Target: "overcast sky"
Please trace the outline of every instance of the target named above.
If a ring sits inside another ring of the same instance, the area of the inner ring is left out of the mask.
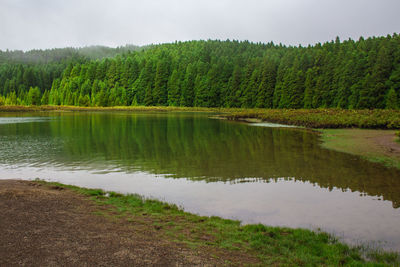
[[[0,49],[19,49],[26,50],[38,48],[71,47],[94,45],[118,46],[128,44],[145,45],[143,44],[172,42],[176,40],[224,39],[248,40],[256,42],[267,42],[272,41],[289,45],[305,45],[328,41],[338,36],[342,39],[387,35],[400,32],[400,0],[226,0],[54,0],[0,0]]]

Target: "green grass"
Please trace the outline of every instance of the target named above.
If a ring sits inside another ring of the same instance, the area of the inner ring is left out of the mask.
[[[388,167],[392,167],[400,169],[400,157],[395,153],[389,153],[390,150],[376,143],[375,139],[378,139],[389,135],[395,137],[396,132],[393,130],[380,130],[358,129],[319,129],[321,135],[322,147],[334,150],[359,156],[369,161],[382,164]]]
[[[176,242],[184,244],[193,249],[200,247],[215,248],[221,248],[234,251],[240,250],[255,256],[265,265],[304,266],[337,266],[341,265],[354,266],[382,266],[399,264],[399,255],[395,253],[372,251],[365,252],[363,248],[352,248],[345,244],[339,242],[335,237],[323,232],[315,232],[308,230],[277,227],[271,227],[259,224],[253,225],[243,225],[238,221],[224,219],[217,217],[204,217],[185,212],[176,206],[155,200],[147,199],[137,195],[124,195],[113,192],[106,193],[98,189],[89,189],[56,183],[39,181],[36,182],[51,186],[67,188],[90,197],[100,205],[110,205],[110,211],[114,212],[114,217],[123,215],[132,221],[157,230],[160,236]],[[365,260],[362,255],[367,255],[369,259]]]

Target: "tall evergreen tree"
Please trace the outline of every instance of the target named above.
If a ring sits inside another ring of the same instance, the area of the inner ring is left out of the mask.
[[[386,97],[386,108],[389,109],[397,109],[399,108],[398,101],[398,97],[394,88],[391,88],[388,93]]]
[[[156,72],[155,80],[154,82],[153,101],[155,105],[166,105],[167,103],[167,98],[168,94],[167,91],[168,75],[169,77],[168,71],[167,62],[163,60],[162,60],[158,62]]]
[[[174,70],[168,82],[168,105],[171,106],[177,106],[179,105],[180,95],[180,78],[179,74],[177,70]]]

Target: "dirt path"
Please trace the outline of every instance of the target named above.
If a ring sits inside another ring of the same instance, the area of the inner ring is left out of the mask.
[[[179,244],[158,236],[154,227],[138,225],[123,219],[112,219],[95,213],[109,208],[99,206],[86,197],[62,188],[45,186],[30,181],[0,180],[0,266],[91,266],[220,266],[229,261],[235,263],[255,262],[243,253],[219,250],[211,252],[222,257],[214,258],[206,248],[196,251]]]

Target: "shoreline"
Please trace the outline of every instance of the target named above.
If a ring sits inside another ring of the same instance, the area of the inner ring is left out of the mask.
[[[322,247],[314,247],[310,249],[327,250],[328,254],[335,250],[332,255],[325,255],[323,261],[313,254],[306,254],[307,259],[303,259],[303,248],[310,252],[308,248],[303,247],[295,253],[301,253],[292,258],[290,262],[280,262],[281,253],[273,259],[272,263],[289,264],[296,264],[300,257],[301,264],[308,264],[310,259],[317,264],[335,265],[342,263],[343,259],[338,263],[336,259],[337,253],[345,253],[345,264],[349,264],[348,260],[355,261],[362,260],[364,248],[352,248],[338,241],[327,233],[316,233],[310,230],[273,227],[261,225],[253,225],[241,226],[239,222],[215,217],[209,218],[187,213],[172,205],[155,200],[145,200],[139,196],[127,196],[116,193],[106,193],[101,190],[87,189],[55,183],[49,183],[36,181],[32,183],[59,188],[55,190],[70,190],[89,197],[99,205],[112,205],[114,208],[106,214],[100,214],[103,216],[115,218],[130,216],[125,214],[135,212],[135,218],[138,207],[130,207],[131,203],[141,203],[139,209],[139,216],[143,215],[143,203],[149,203],[158,210],[154,213],[145,211],[145,217],[157,216],[150,227],[154,226],[157,230],[164,229],[169,230],[166,234],[169,243],[171,235],[175,238],[177,232],[180,236],[178,241],[191,247],[210,246],[214,249],[243,250],[253,255],[264,264],[270,264],[270,250],[278,249],[269,245],[272,241],[278,247],[280,253],[288,248],[281,246],[280,242],[288,242],[295,247],[306,241],[299,239],[285,240],[281,239],[270,241],[278,235],[280,239],[287,234],[302,238],[306,236],[308,241],[312,244],[316,242]],[[394,141],[396,130],[374,130],[349,128],[347,129],[309,129],[321,133],[321,145],[326,148],[357,155],[372,161],[378,157],[367,155],[365,151],[372,151],[378,153],[382,153],[386,156],[400,151],[400,144]],[[100,109],[84,108],[83,111],[190,111],[212,112],[209,109],[175,108],[156,107],[140,108],[115,108]],[[392,253],[373,251],[375,252],[367,252],[367,258],[377,262],[391,262],[396,257],[397,264],[400,259]],[[64,109],[51,107],[40,111],[82,111],[74,108]],[[387,166],[400,168],[400,164],[396,165],[379,157],[375,162],[383,163]],[[195,233],[200,227],[203,232],[195,237],[187,237],[193,234],[180,231],[188,228]],[[236,120],[250,123],[264,121],[258,118],[240,118]],[[164,216],[164,209],[171,211],[174,217],[158,220]],[[192,220],[208,223],[205,227],[197,225],[192,229]],[[396,145],[395,149],[386,149],[388,141],[392,145]],[[337,252],[337,246],[345,246],[344,251]],[[213,244],[215,236],[216,231],[218,243]],[[175,216],[179,217],[179,223],[175,224]],[[171,229],[171,221],[174,229],[178,227],[177,231]],[[385,138],[385,142],[380,138],[383,134]],[[388,136],[393,136],[393,140],[388,140]],[[198,236],[206,236],[205,241]],[[264,252],[266,243],[269,249]],[[28,110],[24,108],[20,109],[24,112]],[[374,132],[375,135],[365,134]],[[261,237],[261,244],[257,243]],[[293,257],[289,254],[284,257]],[[263,240],[266,235],[268,240]],[[354,259],[351,255],[357,255]],[[364,149],[353,149],[360,147]],[[233,231],[234,236],[230,236]]]
[[[142,112],[151,111],[158,111],[163,112],[172,111],[207,112],[216,112],[220,110],[219,108],[213,108],[191,107],[155,106],[124,106],[102,107],[92,107],[70,106],[0,106],[0,112],[50,112],[54,111],[65,112],[95,112],[104,111],[108,112],[117,111],[144,111]]]
[[[288,127],[308,129],[315,132],[320,136],[321,143],[321,147],[327,149],[358,156],[371,162],[382,164],[387,167],[400,169],[400,147],[399,130],[387,129],[350,128],[309,128],[302,125],[291,124],[287,124]],[[279,125],[279,123],[288,123],[285,121],[275,121],[265,120],[258,118],[237,117],[232,120],[245,123],[261,123],[265,122]],[[229,119],[223,116],[215,116],[212,118],[221,119]]]
[[[45,241],[52,243],[58,236],[52,236],[51,232],[64,232],[68,241],[69,235],[73,236],[77,228],[81,236],[90,235],[90,229],[82,230],[83,225],[74,225],[79,216],[73,214],[83,211],[89,224],[101,219],[101,224],[96,224],[90,227],[106,227],[101,234],[102,238],[115,237],[113,232],[127,226],[130,232],[125,234],[136,237],[129,242],[138,242],[146,236],[151,238],[142,247],[141,253],[149,255],[154,242],[171,245],[175,250],[162,255],[155,252],[154,258],[174,258],[170,253],[178,253],[187,264],[199,265],[229,264],[246,265],[324,265],[331,266],[370,263],[397,264],[400,259],[397,252],[372,251],[361,247],[351,247],[338,241],[335,237],[323,232],[314,232],[310,230],[267,226],[259,224],[255,225],[241,225],[239,221],[228,220],[217,217],[206,217],[185,212],[174,205],[136,195],[123,195],[118,193],[84,188],[52,182],[15,180],[0,180],[0,206],[9,221],[22,214],[46,224],[45,216],[50,216],[49,225],[33,224],[27,224],[28,229],[14,228],[14,234],[9,237],[18,239],[28,235],[28,239],[23,250],[28,253],[19,256],[15,254],[22,248],[3,244],[7,241],[0,241],[3,252],[8,251],[8,255],[2,255],[0,262],[12,257],[21,261],[21,257],[33,255],[31,250],[38,250],[30,245],[29,234],[32,231],[38,233],[37,240],[42,240],[40,235],[44,235]],[[65,260],[78,255],[79,249],[70,244],[54,243],[60,255],[64,246],[69,246],[70,255],[59,256]],[[5,231],[3,240],[7,240],[9,233],[4,228],[15,227],[8,224],[0,228],[0,231]],[[114,251],[116,245],[112,242],[105,247],[106,251]],[[36,205],[44,206],[48,212],[38,212]],[[50,235],[39,231],[41,227],[47,227]],[[66,222],[59,216],[73,216]],[[22,211],[16,208],[22,203],[26,203]],[[193,262],[193,252],[197,256],[196,260],[197,264]],[[64,207],[63,205],[70,202],[74,204]],[[68,229],[63,229],[65,223],[68,223]],[[90,253],[97,253],[96,249],[91,249]],[[55,219],[59,224],[51,224]],[[45,247],[51,251],[52,247]],[[49,260],[45,256],[42,260]],[[123,259],[130,261],[129,257]],[[96,244],[88,245],[96,247]]]
[[[393,130],[360,129],[359,129],[317,129],[320,133],[321,146],[324,148],[350,154],[359,156],[369,161],[385,165],[387,167],[400,169],[400,144],[397,140],[397,131]]]
[[[102,107],[61,106],[3,106],[0,106],[0,112],[25,112],[72,111],[82,112],[113,111],[144,111],[158,111],[162,112],[175,111],[202,112],[217,113],[213,118],[218,119],[224,119],[237,121],[254,122],[267,122],[300,126],[308,128],[324,128],[322,129],[349,128],[378,129],[400,129],[400,110],[386,110],[382,109],[366,110],[328,109],[274,109],[230,108],[187,107],[161,106],[124,106]]]
[[[303,127],[316,131],[320,134],[321,141],[321,146],[324,148],[359,156],[372,162],[380,163],[388,167],[392,167],[400,169],[400,140],[398,135],[400,134],[400,110],[354,110],[332,109],[259,109],[225,108],[179,107],[151,106],[96,107],[60,106],[0,106],[0,113],[15,112],[116,112],[124,111],[131,112],[202,112],[217,113],[209,118],[216,119],[230,120],[248,123],[255,123],[266,122]],[[393,135],[392,139],[389,135]]]

